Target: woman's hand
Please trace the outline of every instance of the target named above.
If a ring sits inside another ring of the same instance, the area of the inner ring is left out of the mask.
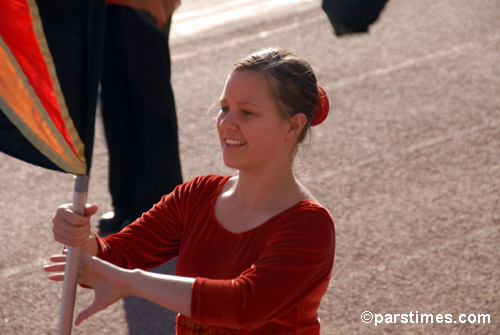
[[[92,315],[114,303],[125,296],[123,288],[122,279],[124,274],[131,271],[120,268],[90,255],[82,253],[79,270],[78,283],[94,290],[94,302],[77,316],[75,323],[77,325]],[[49,275],[49,279],[55,281],[64,281],[64,272],[66,259],[66,255],[56,255],[49,258],[54,264],[45,266],[44,271],[54,273]]]
[[[92,239],[90,224],[90,217],[96,213],[98,209],[98,205],[93,205],[87,204],[85,208],[85,216],[79,215],[72,210],[72,204],[64,204],[58,208],[52,222],[53,222],[53,228],[52,228],[54,239],[58,242],[68,246],[82,246],[90,240]],[[89,252],[94,250],[83,249],[84,251]]]

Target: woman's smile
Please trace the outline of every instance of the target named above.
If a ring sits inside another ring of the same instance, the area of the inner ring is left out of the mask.
[[[238,147],[242,146],[246,144],[246,142],[234,139],[225,139],[225,141],[224,142],[226,147]]]

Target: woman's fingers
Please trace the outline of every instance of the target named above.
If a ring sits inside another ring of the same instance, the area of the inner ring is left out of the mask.
[[[47,272],[64,272],[66,263],[57,263],[53,264],[44,266],[44,271]]]
[[[98,206],[94,204],[85,204],[85,214],[78,214],[73,211],[72,204],[67,203],[67,204],[60,205],[56,211],[55,217],[59,217],[70,222],[74,225],[84,225],[88,224],[90,217],[95,214],[98,210]]]
[[[52,229],[55,240],[60,243],[65,245],[72,246],[79,246],[83,244],[87,239],[90,233],[90,227],[77,227],[69,225],[65,223],[59,224],[54,224]]]
[[[48,278],[49,280],[59,282],[64,281],[64,273],[59,273],[57,274],[49,275]]]
[[[95,214],[98,210],[98,206],[94,204],[86,204],[85,209],[85,215],[89,217]]]
[[[54,255],[49,257],[49,260],[52,262],[65,262],[67,257],[66,255],[62,254],[57,254],[59,255]]]
[[[54,218],[54,223],[59,223],[71,226],[78,227],[86,227],[89,223],[90,216],[86,216],[80,215],[76,213],[72,210],[72,206],[69,204],[65,204],[56,209],[56,214]]]
[[[62,281],[64,280],[64,276],[66,256],[64,255],[54,255],[49,258],[50,262],[51,261],[55,263],[49,265],[45,265],[43,268],[45,272],[53,273],[48,276],[49,280],[56,281]]]
[[[86,210],[87,216],[81,216],[74,212],[73,212],[71,204],[64,204],[58,208],[52,222],[53,222],[53,228],[52,228],[54,239],[60,243],[72,246],[79,246],[86,242],[91,232],[90,225],[90,216],[96,213],[98,207],[95,205],[87,205]]]
[[[108,306],[99,305],[95,299],[94,301],[91,305],[81,312],[80,312],[75,321],[75,325],[79,325],[81,322],[88,318],[92,315],[102,310]]]
[[[88,254],[82,252],[78,272],[78,283],[86,287],[94,289],[94,302],[79,314],[75,322],[76,326],[84,320],[103,309],[119,300],[122,296],[113,285],[113,275],[118,268],[110,264]],[[49,265],[44,266],[44,271],[51,274],[47,277],[53,281],[63,281],[66,262],[66,255],[54,255],[49,258],[54,263]]]
[[[75,322],[76,326],[92,315],[104,309],[121,298],[122,297],[115,293],[113,288],[106,278],[104,271],[105,272],[108,266],[106,262],[100,260],[96,257],[83,253],[82,252],[79,271],[80,283],[88,285],[94,289],[94,299],[93,303],[79,314]]]

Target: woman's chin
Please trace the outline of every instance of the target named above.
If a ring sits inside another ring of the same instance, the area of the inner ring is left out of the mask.
[[[239,170],[240,169],[240,165],[236,163],[235,162],[230,160],[224,159],[224,163],[226,167],[233,169]]]

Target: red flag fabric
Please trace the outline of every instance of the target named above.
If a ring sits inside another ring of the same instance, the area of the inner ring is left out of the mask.
[[[0,0],[0,151],[34,164],[44,167],[80,175],[88,174],[90,166],[93,141],[95,113],[104,10],[104,0],[90,0],[70,1]]]

